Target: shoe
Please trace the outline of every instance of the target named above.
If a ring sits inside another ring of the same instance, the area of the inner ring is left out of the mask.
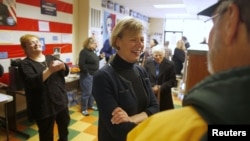
[[[82,114],[85,116],[89,116],[89,114],[87,110],[83,110],[85,111],[82,111]]]
[[[95,111],[98,111],[98,108],[96,106],[92,106],[91,109]]]

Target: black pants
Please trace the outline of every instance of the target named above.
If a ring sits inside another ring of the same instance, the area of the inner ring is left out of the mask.
[[[40,141],[53,141],[53,132],[55,121],[57,124],[59,136],[59,140],[57,141],[68,141],[68,127],[70,120],[69,112],[68,108],[65,108],[65,109],[57,114],[57,115],[46,118],[41,120],[37,120],[36,122],[38,126],[39,133],[39,137]]]

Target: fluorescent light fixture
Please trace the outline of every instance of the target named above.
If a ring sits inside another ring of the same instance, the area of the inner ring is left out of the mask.
[[[188,14],[165,14],[165,17],[168,18],[187,18],[191,16]]]
[[[158,5],[152,5],[156,8],[183,8],[186,6],[183,4],[162,4]]]
[[[191,15],[189,14],[164,14],[167,16],[179,16],[186,17]]]

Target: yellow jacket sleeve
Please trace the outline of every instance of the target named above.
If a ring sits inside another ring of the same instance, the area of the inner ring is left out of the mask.
[[[134,129],[130,131],[127,137],[127,141],[196,141],[200,140],[207,130],[207,125],[206,123],[198,113],[191,107],[186,106],[188,107],[181,108],[179,109],[169,110],[152,115],[152,116],[138,125]]]

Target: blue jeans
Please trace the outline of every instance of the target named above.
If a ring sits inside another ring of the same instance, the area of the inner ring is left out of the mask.
[[[80,73],[80,82],[81,94],[82,92],[81,97],[81,110],[83,111],[88,109],[89,108],[93,106],[94,100],[92,93],[92,88],[93,76],[88,73]]]

